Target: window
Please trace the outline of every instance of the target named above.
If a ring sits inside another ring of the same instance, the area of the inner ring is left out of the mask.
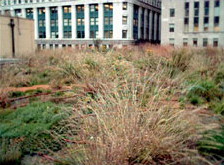
[[[208,39],[207,38],[203,38],[203,47],[207,47],[208,45]]]
[[[199,2],[194,2],[194,16],[199,16]]]
[[[122,23],[123,25],[127,25],[127,16],[123,16],[122,19]]]
[[[189,30],[189,18],[187,17],[185,18],[184,19],[184,32],[188,32]]]
[[[213,47],[218,47],[218,38],[214,38],[213,41]]]
[[[174,26],[176,25],[172,24],[169,24],[169,32],[174,32]]]
[[[173,9],[170,9],[170,17],[175,17],[175,9],[171,8]]]
[[[209,25],[209,17],[204,17],[204,31],[208,31]]]
[[[198,30],[199,18],[198,17],[194,17],[194,31],[197,32]]]
[[[204,15],[207,16],[209,15],[209,1],[205,1],[204,4]]]
[[[104,20],[104,24],[107,25],[109,24],[109,17],[105,17]]]
[[[189,16],[189,2],[185,2],[185,16]]]
[[[220,7],[220,1],[219,0],[215,0],[214,7]]]
[[[122,30],[122,38],[125,39],[127,38],[127,30]]]
[[[193,46],[197,47],[198,45],[198,39],[197,38],[193,38]]]
[[[183,46],[188,46],[188,38],[183,38]]]
[[[174,38],[169,38],[169,44],[170,46],[174,46],[175,45],[174,42],[175,42]]]
[[[214,17],[214,31],[219,31],[220,30],[219,27],[219,16],[215,16],[217,17]]]
[[[123,10],[127,10],[127,2],[123,2]]]

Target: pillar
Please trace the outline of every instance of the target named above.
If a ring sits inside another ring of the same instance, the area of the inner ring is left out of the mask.
[[[142,7],[139,7],[138,12],[138,39],[142,38],[141,37],[141,27],[142,21],[141,17],[142,11]]]
[[[77,38],[76,33],[76,7],[77,6],[73,5],[71,7],[71,14],[72,28],[72,39],[76,39]]]
[[[36,39],[40,38],[38,36],[38,13],[37,8],[33,8],[33,12],[34,24],[34,28],[35,36],[34,34],[35,38]]]
[[[62,39],[63,37],[63,15],[62,6],[58,6],[58,25],[59,39]]]
[[[99,26],[98,24],[99,28],[99,39],[103,39],[104,35],[104,30],[103,25],[104,27],[104,21],[103,23],[104,18],[103,15],[104,17],[103,10],[103,3],[99,3],[99,9],[98,14]]]
[[[157,40],[157,20],[158,16],[157,12],[155,12],[154,21],[154,40]]]
[[[128,3],[128,28],[129,26],[128,33],[128,39],[133,40],[133,28],[134,14],[134,5],[132,3]]]
[[[148,11],[145,7],[144,14],[144,39],[147,39],[147,35],[146,31],[148,20],[147,21],[148,15]]]
[[[122,25],[122,2],[114,2],[113,5],[113,38],[116,39],[122,39],[122,27],[121,29]]]
[[[152,22],[152,18],[153,18],[152,14],[153,14],[151,10],[149,10],[149,40],[152,40],[152,28],[153,30],[152,25],[153,27]]]
[[[21,9],[22,15],[23,16],[21,17],[26,18],[26,9],[24,8]]]
[[[45,15],[46,29],[46,39],[50,39],[50,9],[51,8],[47,7],[45,9]]]
[[[85,4],[84,14],[85,22],[85,39],[89,39],[90,37],[90,22],[89,18],[90,20],[89,13],[89,4]]]

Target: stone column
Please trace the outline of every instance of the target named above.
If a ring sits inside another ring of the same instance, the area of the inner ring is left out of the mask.
[[[99,38],[102,39],[104,38],[104,27],[103,29],[104,25],[104,21],[102,20],[104,20],[103,7],[103,3],[99,3],[99,9],[98,14],[99,26],[98,24],[99,28]]]
[[[10,15],[13,16],[15,16],[15,12],[12,8],[10,11]]]
[[[62,6],[58,6],[58,27],[59,35],[59,39],[62,39],[63,37],[63,15]]]
[[[71,14],[72,28],[72,39],[76,39],[77,38],[76,35],[76,7],[77,6],[73,5],[71,7]]]
[[[89,39],[90,37],[90,24],[89,9],[89,4],[85,4],[84,14],[85,22],[85,39]]]
[[[113,5],[113,38],[116,39],[122,39],[122,27],[121,29],[122,25],[122,2],[114,2]]]
[[[152,17],[153,19],[152,15],[152,11],[150,9],[149,14],[149,40],[152,40],[152,25],[153,27],[152,22]]]
[[[141,17],[142,11],[142,7],[139,7],[138,12],[138,39],[142,38],[141,37],[141,27],[142,21]]]
[[[157,12],[155,12],[154,21],[154,40],[157,40],[157,21],[158,17]]]
[[[189,32],[193,32],[194,30],[194,3],[189,3]]]
[[[47,7],[45,9],[45,15],[46,29],[46,39],[50,39],[50,35],[51,37],[50,32],[50,9],[51,8]]]
[[[209,32],[213,32],[214,30],[214,0],[213,1],[209,1],[210,5],[209,3]],[[213,41],[212,41],[208,44],[212,44],[213,46]],[[221,5],[220,8],[221,10]],[[220,22],[222,22],[221,20]]]
[[[128,39],[133,40],[133,28],[134,14],[134,5],[132,3],[128,3],[128,28],[129,26],[128,33]]]
[[[158,39],[161,43],[161,14],[159,14],[159,39]]]
[[[223,11],[224,7],[224,1],[222,1],[224,0],[220,1],[220,20],[224,20],[224,9]],[[224,21],[220,21],[220,31],[224,31]],[[221,44],[220,42],[219,46]],[[224,38],[223,41],[224,43]],[[223,42],[222,44],[224,44]]]
[[[38,36],[38,13],[37,8],[33,8],[33,14],[34,24],[34,28],[35,36],[34,34],[35,38],[36,39],[40,38]]]
[[[199,8],[199,25],[198,23],[199,28],[199,32],[203,32],[204,30],[204,2],[202,3],[200,3]],[[202,41],[198,41],[199,43]],[[202,44],[201,45],[202,47]]]
[[[147,21],[148,15],[148,11],[145,7],[144,14],[144,39],[147,39],[146,29],[147,27],[148,19]]]
[[[21,17],[26,18],[26,9],[24,8],[21,9],[22,15],[23,16]]]

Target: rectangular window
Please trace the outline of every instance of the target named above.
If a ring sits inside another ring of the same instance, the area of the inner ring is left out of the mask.
[[[214,31],[219,31],[220,30],[219,25],[220,19],[219,21],[219,16],[215,16],[217,17],[214,17]]]
[[[193,38],[193,46],[197,47],[198,45],[198,39],[197,38]]]
[[[175,45],[174,41],[175,42],[174,38],[169,38],[169,44],[170,46],[174,46]]]
[[[204,4],[204,15],[207,16],[209,15],[209,1],[205,1]]]
[[[188,18],[189,14],[189,2],[185,2],[185,16],[187,16]]]
[[[209,17],[204,17],[204,31],[208,31],[209,25]]]
[[[218,47],[218,38],[214,38],[213,41],[213,47]]]
[[[123,10],[127,10],[127,2],[123,2]]]
[[[127,38],[127,30],[122,30],[122,38],[125,39]]]
[[[194,17],[194,31],[197,32],[198,32],[198,31],[199,18],[198,17]]]
[[[173,9],[170,9],[170,17],[175,17],[175,9],[171,8]]]
[[[183,46],[188,46],[188,38],[183,38]]]
[[[127,25],[127,16],[123,16],[122,19],[122,23],[123,25]]]
[[[215,0],[214,7],[220,7],[220,0]]]
[[[203,38],[203,47],[207,47],[208,45],[208,39],[207,38]]]
[[[172,23],[173,24],[169,24],[169,32],[174,32],[174,26],[176,26]]]
[[[194,2],[194,16],[199,16],[199,2]]]
[[[113,4],[111,3],[105,3],[104,6],[104,37],[107,38],[113,38]]]

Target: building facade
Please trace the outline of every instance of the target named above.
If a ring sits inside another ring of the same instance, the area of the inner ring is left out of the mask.
[[[10,58],[14,57],[16,58],[20,56],[27,55],[32,55],[35,51],[34,29],[34,22],[33,20],[15,17],[4,16],[0,16],[0,58],[6,58],[4,57]]]
[[[224,47],[224,0],[163,0],[162,5],[162,29],[161,33],[162,37],[160,42],[165,45],[185,46],[187,45],[203,47],[211,46],[216,47]]]
[[[141,41],[149,41],[155,43],[160,43],[161,17],[161,0],[2,0],[0,9],[2,14],[16,16],[20,16],[26,18],[34,19],[35,28],[34,32],[36,45],[41,48],[50,47],[48,48],[65,47],[67,46],[72,47],[93,46],[95,42],[100,40],[100,43],[108,47],[126,45]]]

